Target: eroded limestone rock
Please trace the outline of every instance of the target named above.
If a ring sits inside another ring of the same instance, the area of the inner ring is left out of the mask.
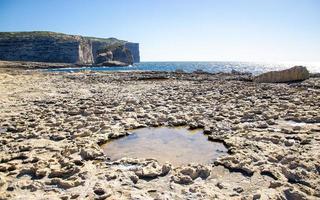
[[[111,199],[129,199],[133,197],[145,199],[272,199],[299,198],[314,199],[319,198],[319,140],[319,83],[315,77],[301,83],[289,84],[255,84],[251,82],[243,82],[233,75],[218,75],[151,72],[105,73],[84,72],[65,74],[46,74],[35,72],[0,72],[1,97],[0,105],[0,198],[7,199],[25,198],[70,199],[102,199],[107,197]],[[172,126],[181,125],[196,127],[204,127],[210,140],[224,142],[230,154],[203,166],[193,165],[177,167],[169,164],[161,165],[152,159],[132,158],[111,161],[103,155],[99,145],[130,133],[131,129],[148,126]]]
[[[255,77],[253,78],[254,82],[265,83],[279,83],[290,82],[301,81],[305,80],[309,78],[309,73],[306,67],[300,66],[296,66],[289,69],[284,70],[280,71],[276,71],[268,72],[262,74]]]

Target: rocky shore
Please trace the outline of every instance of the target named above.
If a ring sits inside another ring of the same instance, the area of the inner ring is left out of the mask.
[[[320,199],[320,78],[310,78],[306,81],[290,84],[278,84],[249,82],[245,75],[193,73],[125,72],[100,73],[96,72],[66,73],[48,73],[33,71],[11,70],[0,69],[0,199],[176,199]],[[192,163],[187,166],[175,166],[169,163],[159,164],[156,160],[127,158],[112,162],[104,155],[100,146],[110,140],[125,136],[130,130],[143,127],[158,127],[160,126],[186,126],[192,129],[203,128],[209,140],[223,142],[228,149],[229,155],[220,157],[213,164],[203,165]]]

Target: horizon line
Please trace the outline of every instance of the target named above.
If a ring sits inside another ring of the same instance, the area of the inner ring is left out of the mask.
[[[139,62],[234,62],[251,63],[262,63],[279,64],[295,64],[293,63],[309,64],[320,65],[320,61],[264,61],[254,60],[250,61],[246,60],[142,60]]]

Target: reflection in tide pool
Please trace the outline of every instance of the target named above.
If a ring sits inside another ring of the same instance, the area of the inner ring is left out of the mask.
[[[165,163],[167,161],[175,165],[183,165],[191,163],[207,164],[213,162],[217,157],[227,154],[227,149],[223,144],[215,142],[208,141],[207,136],[204,135],[202,130],[190,131],[184,128],[163,128],[146,128],[134,130],[131,135],[110,141],[103,146],[104,152],[112,160],[116,160],[124,157],[135,158],[152,158],[157,160],[161,163]]]

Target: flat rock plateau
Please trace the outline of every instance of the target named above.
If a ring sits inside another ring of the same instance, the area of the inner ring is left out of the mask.
[[[193,199],[320,199],[320,78],[310,78],[300,83],[284,84],[267,84],[250,82],[242,75],[225,74],[144,72],[104,72],[54,73],[26,70],[0,69],[0,199]],[[124,136],[132,129],[159,126],[186,126],[192,129],[202,128],[209,140],[223,142],[230,153],[219,158],[211,164],[201,165],[194,163],[184,166],[175,166],[169,163],[161,164],[151,159],[123,158],[112,162],[104,155],[100,146],[109,140]]]

